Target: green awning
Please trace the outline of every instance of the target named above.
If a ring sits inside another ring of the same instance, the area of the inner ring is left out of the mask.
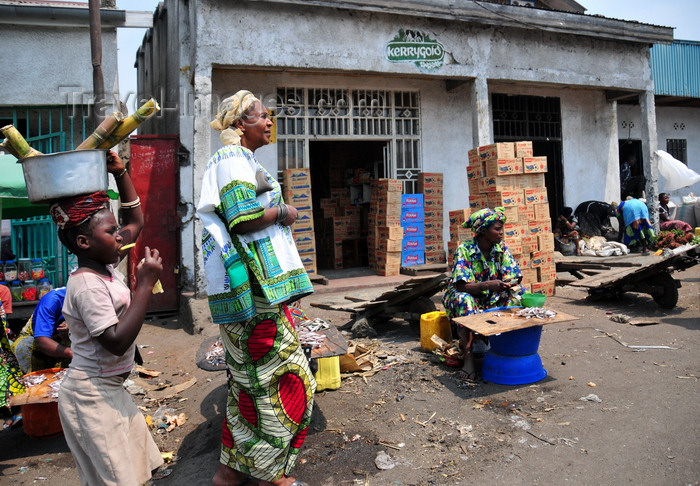
[[[45,215],[49,214],[49,205],[45,204],[34,204],[30,203],[27,197],[27,191],[21,164],[17,164],[17,159],[11,155],[0,155],[0,219],[14,219]]]

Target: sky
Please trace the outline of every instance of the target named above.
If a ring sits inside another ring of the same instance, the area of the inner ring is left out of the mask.
[[[576,0],[587,9],[586,14],[603,16],[616,19],[629,20],[675,28],[674,35],[676,39],[700,41],[700,0]],[[118,33],[120,98],[133,101],[136,91],[136,70],[133,66],[137,49],[141,44],[146,29],[119,29]],[[125,10],[144,11],[154,11],[158,4],[158,0],[117,0],[117,8]],[[132,103],[127,103],[131,112]]]

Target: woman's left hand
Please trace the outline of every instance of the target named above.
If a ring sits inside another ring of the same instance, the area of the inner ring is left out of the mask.
[[[110,150],[107,154],[106,160],[107,162],[107,168],[108,172],[114,175],[122,174],[125,168],[125,165],[123,161],[116,152]]]

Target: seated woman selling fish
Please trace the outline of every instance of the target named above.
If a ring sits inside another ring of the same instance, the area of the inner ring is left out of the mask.
[[[524,290],[518,285],[522,279],[522,274],[514,257],[503,242],[503,228],[506,218],[503,208],[483,209],[472,214],[463,226],[472,230],[474,234],[473,239],[468,239],[459,245],[454,254],[451,279],[443,297],[443,302],[447,316],[453,324],[453,334],[457,333],[464,356],[464,365],[460,376],[466,381],[472,381],[477,377],[473,354],[474,333],[465,327],[454,323],[452,318],[481,312],[498,307],[520,305],[520,297]],[[487,338],[479,336],[482,340]]]

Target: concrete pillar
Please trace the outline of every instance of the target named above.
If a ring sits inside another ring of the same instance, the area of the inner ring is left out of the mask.
[[[193,205],[190,212],[188,211],[187,220],[183,219],[182,238],[182,259],[185,272],[185,278],[194,284],[195,297],[203,297],[206,286],[203,271],[203,260],[201,252],[201,240],[202,226],[200,221],[196,217],[196,207],[200,197],[202,177],[211,154],[211,135],[213,131],[209,124],[213,117],[212,110],[217,108],[212,106],[212,90],[211,67],[199,66],[195,78],[194,91],[195,95],[194,104],[194,135],[191,156],[191,183],[193,184],[192,199]]]
[[[490,110],[490,104],[487,79],[483,76],[477,76],[473,81],[471,85],[472,111],[473,139],[472,146],[476,147],[489,144],[493,141],[492,132],[492,122]]]
[[[640,94],[639,99],[641,127],[640,126],[642,145],[643,167],[643,172],[646,178],[646,186],[645,190],[646,194],[647,206],[649,207],[650,219],[657,233],[659,229],[658,210],[658,158],[656,154],[657,146],[657,133],[655,113],[654,91],[652,86],[652,89],[647,90]]]

